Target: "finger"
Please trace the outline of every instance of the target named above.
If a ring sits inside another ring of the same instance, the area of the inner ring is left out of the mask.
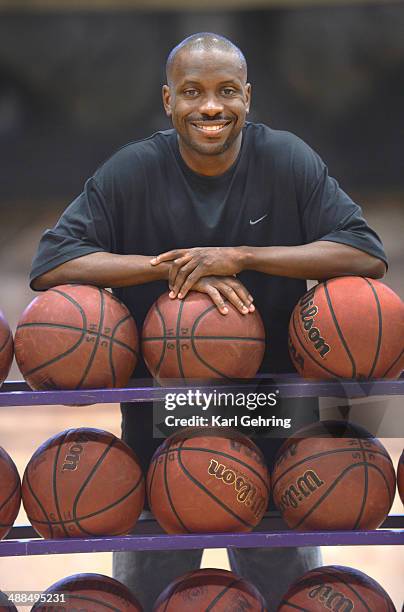
[[[253,302],[253,298],[244,285],[237,280],[231,278],[227,279],[223,282],[232,289],[247,308],[252,313],[255,309]]]
[[[151,265],[157,265],[162,262],[165,261],[171,261],[183,255],[186,251],[182,249],[174,249],[176,250],[169,251],[159,255],[155,257],[150,260]]]
[[[176,276],[174,284],[171,287],[171,293],[173,297],[180,297],[179,295],[181,288],[189,275],[190,275],[197,266],[196,262],[192,259],[180,268]]]
[[[183,299],[187,295],[188,291],[192,289],[193,285],[197,283],[203,275],[201,269],[197,266],[186,278],[183,283],[179,288],[178,297],[179,299]],[[182,273],[186,265],[180,272],[177,278],[177,285],[179,284],[178,279]]]
[[[221,314],[226,315],[228,314],[228,307],[227,307],[223,298],[219,291],[214,287],[212,285],[208,285],[206,291],[206,292],[209,296]]]
[[[181,257],[174,260],[171,265],[169,271],[169,276],[168,281],[170,289],[173,290],[179,270],[181,269],[181,267],[190,261],[192,256],[188,254],[187,256]],[[176,297],[176,293],[173,293],[172,297]]]
[[[241,314],[245,315],[249,313],[249,308],[239,296],[233,288],[229,285],[225,283],[220,283],[215,285],[219,290],[226,298]]]

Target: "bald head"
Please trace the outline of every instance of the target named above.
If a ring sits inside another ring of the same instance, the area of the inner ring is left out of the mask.
[[[214,51],[233,55],[235,61],[243,75],[244,83],[247,79],[247,66],[245,58],[241,50],[228,39],[220,35],[207,32],[202,32],[191,35],[185,39],[172,49],[167,59],[166,66],[166,73],[167,83],[171,85],[172,79],[172,75],[173,69],[177,61],[183,54],[195,52],[195,53],[214,52]]]

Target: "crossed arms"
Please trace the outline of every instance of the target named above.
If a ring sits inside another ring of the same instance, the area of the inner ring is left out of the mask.
[[[354,247],[339,243],[322,240],[299,246],[249,247],[201,247],[174,250],[152,257],[137,255],[120,255],[101,251],[88,254],[66,262],[35,278],[31,285],[34,289],[43,290],[59,284],[74,282],[115,288],[142,284],[158,280],[167,280],[170,288],[170,297],[182,299],[190,289],[208,294],[222,314],[227,314],[226,299],[244,314],[254,310],[253,297],[237,278],[237,274],[245,270],[253,270],[272,275],[303,279],[323,280],[338,276],[353,275],[380,278],[385,274],[385,265],[382,260]]]

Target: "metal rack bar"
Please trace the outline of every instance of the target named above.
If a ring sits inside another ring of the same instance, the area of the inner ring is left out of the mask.
[[[125,402],[141,402],[163,400],[167,393],[177,393],[192,389],[203,388],[207,393],[224,387],[223,381],[196,381],[192,381],[185,387],[176,381],[164,387],[151,386],[150,379],[130,381],[133,386],[127,388],[64,390],[32,391],[25,382],[5,382],[0,391],[0,406],[66,405]],[[308,381],[297,375],[287,374],[263,376],[253,380],[225,384],[226,391],[231,392],[245,391],[250,392],[254,391],[279,392],[280,397],[336,397],[353,398],[388,395],[404,395],[404,376],[396,380],[379,379],[368,381],[345,380],[325,381]]]
[[[323,546],[380,545],[404,545],[404,530],[374,530],[376,531],[300,532],[280,531],[270,532],[194,534],[178,535],[159,534],[77,539],[73,538],[60,540],[56,539],[50,540],[37,539],[7,540],[0,542],[0,556],[20,556],[54,554],[126,551],[133,550],[180,550],[204,548],[216,548],[239,547],[245,548],[260,547],[290,547]]]

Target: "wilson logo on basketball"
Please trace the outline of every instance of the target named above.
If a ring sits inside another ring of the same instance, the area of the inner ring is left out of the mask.
[[[280,499],[279,508],[281,512],[287,508],[297,508],[301,502],[307,498],[319,488],[325,484],[319,477],[314,470],[307,470],[304,474],[297,479],[296,483],[289,486],[284,492]]]
[[[331,585],[322,584],[309,591],[307,594],[310,599],[317,599],[322,604],[325,609],[340,612],[349,612],[354,609],[354,602],[339,591],[334,590]]]
[[[64,462],[62,467],[62,471],[68,470],[73,471],[77,469],[80,459],[81,454],[83,451],[83,446],[76,443],[69,447],[68,453],[65,457]]]
[[[209,475],[215,476],[218,480],[222,480],[225,485],[233,486],[237,494],[236,498],[238,502],[243,503],[250,508],[254,515],[260,515],[265,504],[265,499],[261,496],[257,494],[257,488],[241,476],[237,475],[235,471],[228,468],[224,465],[211,458],[208,470]]]
[[[313,299],[315,291],[315,286],[309,292],[304,295],[300,301],[300,318],[304,328],[307,333],[307,336],[319,353],[322,358],[330,351],[330,346],[325,341],[318,328],[314,326],[315,322],[314,318],[318,313],[318,307],[314,304]]]

